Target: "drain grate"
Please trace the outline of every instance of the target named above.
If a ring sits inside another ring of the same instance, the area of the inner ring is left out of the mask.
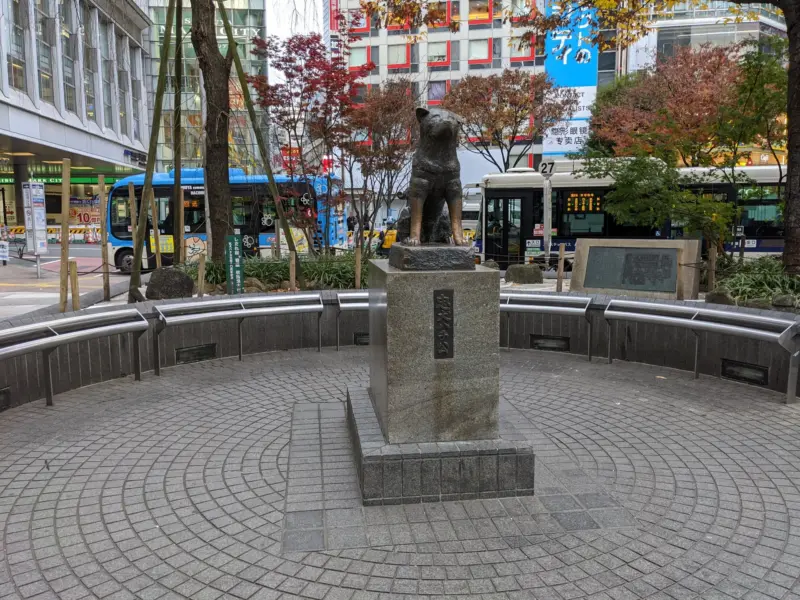
[[[201,345],[176,349],[176,364],[184,364],[214,359],[217,355],[216,350],[217,344],[215,343]]]

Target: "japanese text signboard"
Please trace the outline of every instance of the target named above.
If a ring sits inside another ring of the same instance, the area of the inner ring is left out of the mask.
[[[243,291],[243,269],[242,240],[241,235],[226,235],[225,260],[227,279],[227,294],[241,294]]]
[[[579,102],[577,110],[567,121],[557,124],[545,133],[543,144],[543,156],[557,156],[579,151],[588,137],[588,121],[591,106],[595,101],[598,78],[598,48],[591,41],[592,22],[594,15],[592,11],[581,8],[570,2],[556,0],[546,5],[546,16],[561,15],[569,19],[569,26],[551,31],[547,36],[545,42],[545,71],[558,87],[572,87],[579,93]]]

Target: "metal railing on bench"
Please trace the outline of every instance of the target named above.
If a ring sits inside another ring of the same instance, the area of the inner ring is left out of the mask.
[[[245,318],[300,313],[317,313],[318,343],[318,351],[321,351],[322,343],[321,317],[324,307],[320,293],[302,293],[300,294],[286,294],[195,302],[157,306],[156,311],[158,315],[155,335],[153,337],[153,361],[155,374],[160,376],[160,354],[159,341],[161,332],[170,326],[234,319],[238,320],[238,358],[242,361],[242,325]]]
[[[588,359],[592,360],[592,325],[588,314],[588,310],[592,302],[592,298],[588,297],[506,292],[501,292],[500,297],[500,312],[506,314],[507,343],[506,347],[510,350],[510,324],[509,313],[513,312],[546,314],[583,317],[586,321],[588,338]]]
[[[66,318],[17,327],[0,332],[0,360],[19,356],[34,352],[42,351],[46,402],[47,407],[53,405],[53,385],[50,359],[53,351],[63,345],[111,335],[133,333],[132,345],[135,380],[141,380],[141,365],[139,345],[139,338],[148,328],[148,321],[135,309],[120,310]]]
[[[338,307],[336,321],[337,352],[340,348],[340,317],[342,312],[355,311],[363,311],[369,309],[369,291],[351,291],[349,292],[341,292],[337,293],[337,301]]]
[[[608,359],[609,365],[613,360],[613,320],[623,320],[668,325],[689,329],[695,334],[694,378],[699,378],[700,332],[710,332],[745,337],[758,340],[777,343],[790,354],[790,366],[786,392],[786,403],[793,403],[795,399],[800,363],[800,322],[790,319],[781,319],[750,314],[699,308],[682,305],[670,305],[654,303],[620,300],[611,300],[604,311],[604,317],[608,326]]]

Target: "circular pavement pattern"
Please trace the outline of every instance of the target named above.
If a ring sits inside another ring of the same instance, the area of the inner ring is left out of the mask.
[[[502,417],[531,439],[537,451],[536,497],[348,509],[350,524],[363,518],[365,537],[341,547],[312,552],[287,551],[285,513],[292,412],[296,403],[342,403],[347,385],[368,382],[367,349],[275,353],[182,366],[136,383],[126,378],[59,395],[50,409],[38,402],[0,413],[0,598],[352,598],[453,597],[569,599],[576,598],[794,598],[800,569],[800,540],[798,536],[800,419],[797,408],[780,405],[780,394],[708,378],[692,381],[691,374],[622,362],[608,365],[569,355],[523,351],[501,354]],[[332,509],[324,514],[325,525],[340,526],[345,514]],[[327,541],[336,538],[335,530],[324,530]]]

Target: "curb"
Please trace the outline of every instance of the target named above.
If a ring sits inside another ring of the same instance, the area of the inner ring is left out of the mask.
[[[95,305],[104,301],[103,292],[102,288],[93,290],[80,295],[80,308],[81,310]],[[59,304],[57,303],[26,313],[24,316],[34,317],[52,314],[62,314],[59,309]],[[110,286],[110,295],[112,298],[126,292],[130,288],[129,279],[115,283]],[[145,284],[149,280],[150,274],[148,273],[141,276],[142,283]],[[65,314],[71,312],[71,303],[69,303],[70,310],[67,310]]]

